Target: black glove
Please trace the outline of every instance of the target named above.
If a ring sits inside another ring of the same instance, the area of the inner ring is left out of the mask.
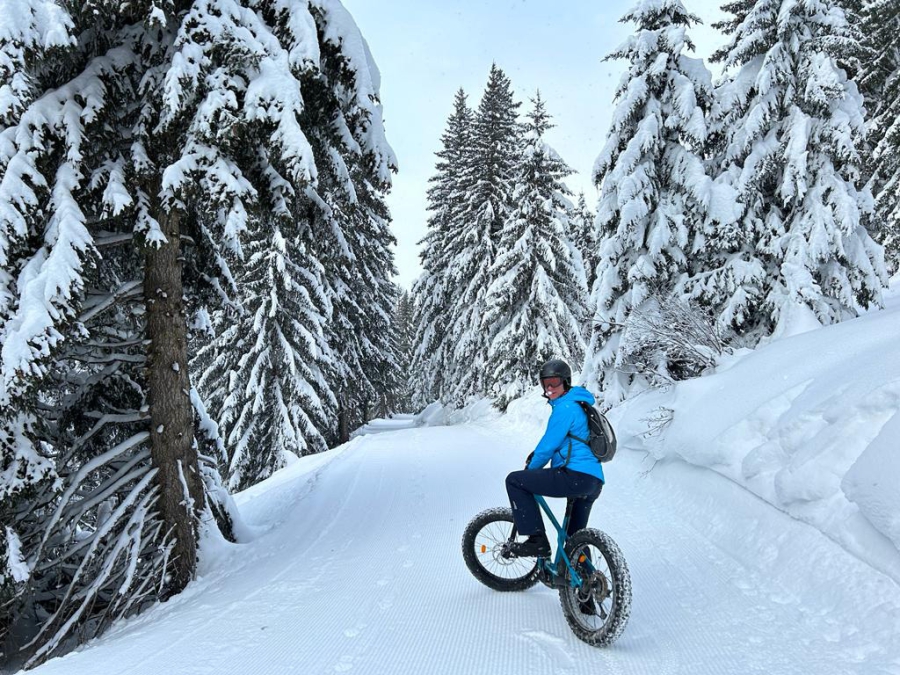
[[[527,457],[525,463],[525,469],[527,469],[534,455],[534,451],[532,451]]]

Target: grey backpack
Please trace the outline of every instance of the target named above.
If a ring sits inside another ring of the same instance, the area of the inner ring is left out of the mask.
[[[615,433],[611,425],[603,414],[593,406],[583,401],[577,401],[587,415],[589,439],[582,439],[571,433],[567,434],[572,438],[582,442],[589,446],[593,454],[599,461],[604,463],[608,462],[614,457],[617,445]]]

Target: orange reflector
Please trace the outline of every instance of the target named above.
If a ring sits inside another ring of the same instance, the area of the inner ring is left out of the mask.
[[[579,556],[578,562],[580,563],[584,563],[586,559],[586,556],[583,554]]]
[[[481,548],[481,552],[482,554],[486,553],[486,545],[482,545]]]

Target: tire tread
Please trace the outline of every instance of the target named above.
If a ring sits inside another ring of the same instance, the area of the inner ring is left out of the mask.
[[[632,589],[630,573],[623,554],[613,539],[605,533],[594,528],[585,528],[572,535],[566,543],[566,553],[570,556],[578,547],[588,543],[600,550],[604,556],[612,574],[615,594],[612,610],[612,620],[606,623],[600,630],[590,630],[581,625],[574,614],[579,610],[569,602],[571,597],[567,588],[560,589],[560,600],[565,617],[573,633],[580,639],[588,644],[598,647],[609,646],[619,638],[626,627],[631,611]]]

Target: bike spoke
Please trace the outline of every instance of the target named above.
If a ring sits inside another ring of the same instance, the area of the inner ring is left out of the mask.
[[[489,524],[478,533],[475,542],[475,553],[480,564],[490,573],[495,576],[506,579],[514,579],[526,576],[534,569],[534,559],[505,558],[501,557],[501,549],[507,544],[513,525],[512,523],[504,521],[497,521]]]

